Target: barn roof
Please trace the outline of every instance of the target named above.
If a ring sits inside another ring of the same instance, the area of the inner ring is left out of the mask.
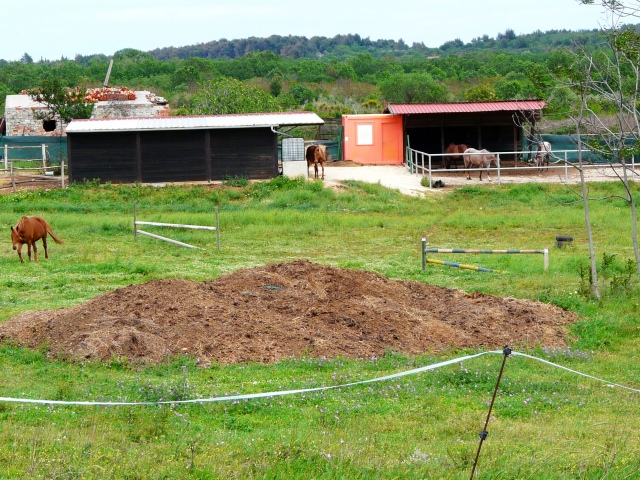
[[[511,101],[478,102],[442,103],[402,104],[389,104],[385,109],[385,113],[389,113],[398,115],[417,114],[436,114],[459,113],[480,113],[505,111],[510,112],[540,110],[545,106],[544,100],[513,100]]]
[[[258,113],[225,115],[193,116],[147,117],[108,118],[102,119],[73,119],[66,129],[67,133],[88,132],[141,131],[168,130],[221,129],[238,128],[280,127],[285,126],[310,125],[320,125],[325,122],[314,112],[287,112],[283,113]]]

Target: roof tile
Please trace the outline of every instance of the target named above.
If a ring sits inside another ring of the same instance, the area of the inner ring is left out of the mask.
[[[415,114],[433,114],[456,113],[479,113],[501,111],[520,111],[541,110],[545,105],[544,100],[512,100],[510,101],[482,102],[439,103],[405,104],[390,104],[386,107],[385,112],[398,115]]]

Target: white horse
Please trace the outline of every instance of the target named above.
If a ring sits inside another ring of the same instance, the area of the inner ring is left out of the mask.
[[[488,169],[492,163],[497,166],[497,162],[496,155],[485,149],[479,150],[473,148],[469,148],[465,150],[463,155],[465,170],[468,180],[471,180],[470,173],[468,169],[473,166],[480,168],[487,168],[487,177],[490,182],[491,180]],[[482,181],[482,170],[480,170],[479,180]]]
[[[545,162],[548,168],[549,165],[549,159],[552,153],[551,144],[548,142],[544,141],[538,143],[535,157],[534,158],[534,163],[535,167],[539,170],[543,169]]]

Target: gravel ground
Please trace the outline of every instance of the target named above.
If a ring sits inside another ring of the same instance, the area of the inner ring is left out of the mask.
[[[446,172],[433,172],[432,177],[432,184],[439,180],[444,181],[444,188],[429,188],[421,185],[422,174],[412,174],[404,165],[374,166],[365,166],[349,162],[334,162],[326,164],[324,185],[331,186],[337,186],[347,180],[354,180],[380,184],[387,187],[399,190],[402,194],[421,196],[445,192],[450,189],[467,185],[480,184],[519,183],[566,183],[570,185],[578,185],[580,181],[578,170],[568,169],[565,176],[565,168],[561,166],[553,166],[540,172],[531,167],[526,170],[504,170],[500,172],[500,181],[496,171],[490,171],[491,181],[487,177],[485,170],[482,181],[479,180],[479,169],[470,170],[471,180],[467,179],[463,169],[453,169]],[[608,167],[589,168],[584,173],[588,181],[613,181],[618,180],[614,170]],[[636,170],[636,174],[640,175],[640,170]]]

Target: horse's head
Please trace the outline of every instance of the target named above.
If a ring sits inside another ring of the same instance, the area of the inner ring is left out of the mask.
[[[20,235],[17,227],[14,228],[12,225],[11,230],[11,235],[13,247],[14,250],[17,250],[18,246],[20,243]]]
[[[326,155],[323,146],[317,146],[314,153],[314,159],[316,163],[324,163],[326,160]]]

